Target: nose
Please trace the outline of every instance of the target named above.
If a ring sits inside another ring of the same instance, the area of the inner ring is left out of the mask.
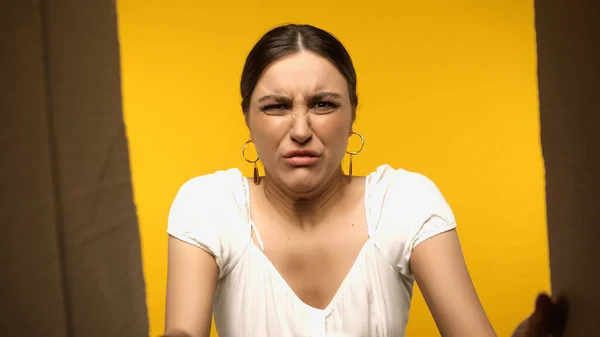
[[[301,144],[306,143],[312,139],[313,132],[311,128],[310,114],[307,113],[303,114],[292,114],[292,124],[290,132],[290,136],[294,142]]]

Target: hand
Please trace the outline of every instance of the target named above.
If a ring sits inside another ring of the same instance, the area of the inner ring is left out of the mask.
[[[513,333],[511,337],[558,337],[562,335],[566,324],[567,316],[567,303],[565,297],[560,297],[556,300],[552,300],[547,294],[539,294],[536,300],[535,309],[532,315],[522,322]]]

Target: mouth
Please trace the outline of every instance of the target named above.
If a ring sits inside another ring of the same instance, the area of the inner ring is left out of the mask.
[[[308,150],[293,150],[295,151],[290,151],[284,154],[283,158],[300,157],[320,157],[320,156],[316,151]]]
[[[298,167],[307,166],[311,166],[315,164],[320,160],[321,156],[317,153],[313,151],[292,151],[287,153],[283,156],[285,161],[291,166]]]

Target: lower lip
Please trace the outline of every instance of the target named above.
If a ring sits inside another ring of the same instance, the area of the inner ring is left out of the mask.
[[[286,162],[292,166],[310,166],[315,164],[320,158],[318,157],[298,156],[295,156],[293,157],[285,158]]]

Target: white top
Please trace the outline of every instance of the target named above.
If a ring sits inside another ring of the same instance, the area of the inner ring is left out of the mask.
[[[388,165],[383,165],[366,177],[365,196],[366,220],[369,238],[329,305],[323,310],[312,307],[301,301],[263,253],[261,248],[253,242],[251,236],[253,226],[250,214],[248,181],[237,168],[193,178],[183,185],[174,200],[169,214],[168,234],[205,250],[215,257],[219,270],[218,283],[214,300],[214,317],[219,337],[319,337],[324,336],[365,337],[404,337],[406,328],[414,280],[409,265],[412,249],[428,238],[456,227],[452,211],[435,184],[425,176],[404,170],[395,170]]]

